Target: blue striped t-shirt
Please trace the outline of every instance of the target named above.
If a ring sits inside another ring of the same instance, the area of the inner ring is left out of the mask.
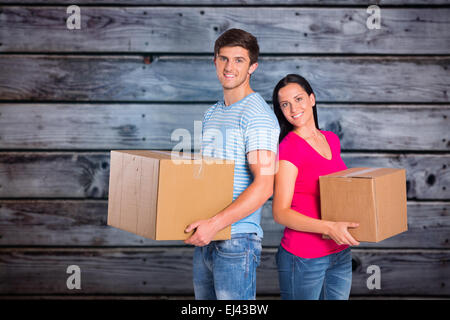
[[[250,185],[253,180],[247,157],[248,152],[256,150],[269,150],[277,153],[280,128],[274,113],[259,93],[254,92],[234,104],[226,106],[223,100],[216,103],[205,112],[202,123],[202,155],[216,158],[234,160],[235,165],[234,172],[233,201]],[[259,236],[263,237],[263,231],[260,225],[261,215],[261,208],[258,208],[255,212],[231,225],[231,233],[255,233]]]

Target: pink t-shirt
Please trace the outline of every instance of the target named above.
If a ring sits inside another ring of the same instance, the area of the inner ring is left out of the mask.
[[[280,143],[278,158],[280,160],[287,160],[296,166],[298,170],[293,197],[291,205],[291,209],[310,217],[320,219],[320,200],[319,177],[320,176],[343,170],[347,168],[340,155],[340,142],[338,137],[334,132],[319,130],[326,137],[332,153],[332,157],[329,161],[321,155],[310,146],[305,140],[291,130]],[[297,256],[304,258],[316,258],[325,256],[346,249],[349,245],[338,245],[331,239],[322,239],[322,234],[307,232],[302,232],[290,229],[286,226],[281,243],[282,247],[289,252]]]

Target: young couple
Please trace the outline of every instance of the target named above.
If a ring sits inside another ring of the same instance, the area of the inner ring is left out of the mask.
[[[260,264],[262,229],[260,225],[262,205],[273,195],[273,216],[276,222],[286,226],[276,257],[282,299],[348,299],[351,285],[352,269],[350,246],[359,244],[348,232],[348,228],[355,228],[358,224],[347,222],[335,222],[320,220],[319,176],[346,169],[340,155],[340,141],[335,133],[319,129],[313,90],[305,79],[298,75],[290,74],[279,81],[273,92],[274,113],[262,97],[250,88],[250,77],[257,68],[259,49],[256,38],[249,33],[239,29],[229,29],[216,40],[214,50],[214,62],[218,79],[222,85],[224,98],[205,112],[202,124],[202,155],[235,160],[233,202],[212,218],[195,222],[186,227],[186,232],[195,231],[185,242],[196,246],[193,259],[193,280],[196,299],[255,299],[256,287],[256,267]],[[231,240],[212,241],[215,233],[231,224]],[[321,235],[328,235],[330,239],[323,239]]]

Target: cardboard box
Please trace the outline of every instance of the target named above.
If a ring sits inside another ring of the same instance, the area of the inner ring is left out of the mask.
[[[321,206],[321,219],[333,221],[352,222],[359,222],[359,228],[349,228],[350,233],[357,241],[378,242],[407,230],[406,169],[386,168],[352,168],[345,170],[319,177]]]
[[[108,225],[131,232],[144,237],[156,240],[185,240],[194,232],[184,233],[185,229],[190,223],[213,216],[226,207],[233,201],[234,161],[209,158],[198,158],[190,153],[172,157],[171,151],[131,150],[111,150],[108,210]],[[216,234],[214,240],[231,239],[231,227],[229,226]]]

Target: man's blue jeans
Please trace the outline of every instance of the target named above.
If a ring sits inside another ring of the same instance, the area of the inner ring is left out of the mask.
[[[276,257],[279,279],[281,298],[285,300],[348,300],[352,281],[352,260],[350,248],[345,249],[339,252],[318,258],[302,258],[292,254],[285,250],[280,244]]]
[[[232,235],[230,240],[214,241],[205,246],[195,248],[193,260],[193,279],[195,299],[200,300],[254,300],[256,295],[256,267],[260,264],[261,248],[261,238],[253,233],[241,233]]]

